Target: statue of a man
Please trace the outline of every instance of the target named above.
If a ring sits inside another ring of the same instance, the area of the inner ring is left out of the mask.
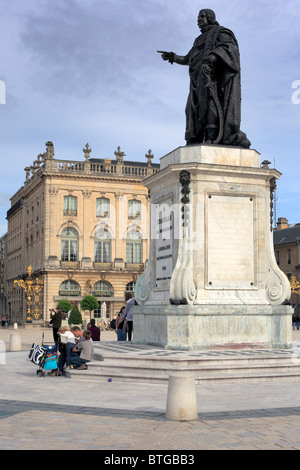
[[[219,25],[214,12],[209,9],[204,9],[199,12],[198,19],[198,25],[202,34],[195,39],[193,46],[186,56],[179,56],[172,52],[157,51],[162,53],[162,58],[170,62],[189,66],[190,84],[190,90],[186,107],[186,130],[185,139],[188,145],[198,143],[209,143],[238,146],[249,148],[250,142],[245,134],[240,130],[241,108],[240,61],[238,43],[232,31]]]

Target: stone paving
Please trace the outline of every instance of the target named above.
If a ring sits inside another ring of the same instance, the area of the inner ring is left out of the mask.
[[[35,366],[27,360],[28,349],[32,342],[40,342],[42,331],[20,330],[24,351],[6,353],[5,362],[0,363],[0,449],[23,450],[103,450],[103,455],[120,452],[124,455],[134,455],[137,450],[145,450],[145,455],[163,450],[192,454],[199,450],[248,450],[283,450],[300,449],[300,398],[298,382],[207,385],[197,386],[198,420],[185,422],[169,421],[165,419],[167,385],[155,385],[110,382],[106,380],[91,383],[62,377],[37,377]],[[0,340],[9,346],[9,337],[13,330],[0,329]],[[105,332],[102,336],[102,341],[112,341],[115,337],[114,332]],[[293,332],[293,341],[300,342],[300,330]],[[45,341],[52,341],[51,330],[45,330]]]

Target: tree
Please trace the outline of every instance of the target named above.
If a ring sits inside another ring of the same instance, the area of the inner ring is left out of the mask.
[[[71,310],[72,306],[71,302],[70,301],[66,299],[61,299],[57,305],[57,308],[60,308],[64,314],[66,314]]]
[[[85,310],[89,310],[90,312],[90,321],[91,319],[91,312],[94,310],[99,308],[99,304],[96,298],[97,297],[95,297],[91,295],[86,295],[82,300],[80,304],[81,305],[81,309],[85,311]]]
[[[82,316],[80,312],[76,303],[75,303],[72,308],[68,321],[69,324],[77,325],[81,325],[82,323]]]

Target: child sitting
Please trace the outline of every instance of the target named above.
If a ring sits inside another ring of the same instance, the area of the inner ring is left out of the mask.
[[[79,352],[80,352],[80,356],[74,356],[71,358],[71,362],[74,366],[74,368],[79,369],[87,369],[87,367],[86,363],[87,363],[93,360],[94,355],[94,351],[93,342],[91,339],[91,332],[89,331],[84,331],[82,337],[83,337],[83,341],[79,342],[77,346],[76,347]]]

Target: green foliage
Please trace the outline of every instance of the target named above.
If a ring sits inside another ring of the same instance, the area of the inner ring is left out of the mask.
[[[57,305],[57,308],[59,308],[64,312],[62,313],[67,313],[71,310],[72,306],[71,302],[70,301],[66,299],[61,299]]]
[[[86,295],[82,300],[80,304],[81,308],[83,311],[88,310],[90,311],[90,317],[91,315],[91,311],[92,311],[99,308],[99,304],[96,298],[97,297],[95,297],[91,295]]]
[[[71,311],[68,321],[69,324],[77,325],[81,325],[82,323],[82,316],[78,308],[77,304],[74,304]]]

